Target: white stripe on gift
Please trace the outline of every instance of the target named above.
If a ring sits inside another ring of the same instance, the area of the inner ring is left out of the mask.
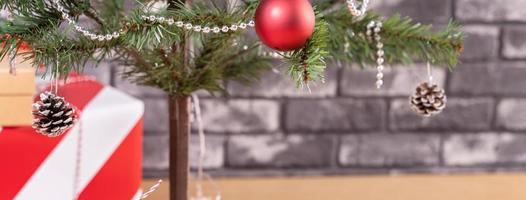
[[[79,193],[85,189],[85,188],[107,161],[140,119],[144,112],[144,106],[142,102],[131,97],[110,87],[105,87],[88,103],[81,116],[82,122],[82,166],[80,167],[79,188]],[[75,195],[73,191],[76,153],[77,139],[79,135],[79,124],[78,122],[43,162],[17,195],[15,200],[33,200],[37,199],[68,200],[74,199]]]

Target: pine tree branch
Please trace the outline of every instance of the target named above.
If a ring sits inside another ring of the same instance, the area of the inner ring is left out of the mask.
[[[119,0],[112,0],[107,8],[101,11],[101,15],[94,11],[86,8],[84,4],[74,5],[69,1],[63,1],[69,11],[83,13],[103,26],[103,31],[121,27],[128,32],[118,39],[108,42],[92,41],[80,35],[71,36],[69,31],[57,31],[62,20],[59,12],[46,5],[43,0],[14,0],[12,1],[0,1],[0,6],[14,11],[16,21],[2,27],[2,33],[9,33],[10,37],[1,37],[0,42],[5,42],[7,48],[0,49],[0,57],[4,56],[10,51],[19,47],[21,40],[29,43],[33,50],[35,65],[43,64],[52,66],[58,58],[63,67],[60,73],[66,73],[71,70],[82,70],[87,59],[102,59],[112,51],[124,56],[118,59],[124,64],[131,66],[125,75],[138,83],[157,87],[174,95],[187,95],[196,90],[224,91],[222,83],[226,80],[239,80],[246,82],[257,80],[259,72],[270,67],[270,58],[261,56],[257,43],[246,50],[239,46],[231,46],[235,42],[253,44],[247,36],[240,33],[205,34],[192,32],[175,26],[146,21],[140,16],[151,15],[140,8],[136,9],[126,18],[120,16],[123,8],[119,4]],[[361,18],[352,18],[347,8],[333,9],[334,5],[342,1],[336,0],[318,5],[323,14],[317,15],[315,32],[303,48],[295,51],[283,53],[284,60],[289,66],[289,73],[298,84],[302,85],[312,81],[323,80],[326,59],[334,59],[349,63],[356,63],[362,66],[374,65],[376,59],[374,42],[367,39],[364,34],[367,24],[371,21],[382,20],[384,25],[380,34],[384,45],[386,64],[409,63],[415,61],[429,61],[435,64],[453,67],[457,64],[462,47],[463,34],[457,24],[451,22],[443,31],[432,32],[430,27],[414,23],[410,19],[395,16],[383,19],[378,15],[371,12]],[[195,24],[219,27],[252,19],[258,0],[245,0],[245,4],[228,12],[217,7],[197,3],[191,8],[182,6],[181,1],[172,0],[170,5],[179,9],[163,11],[154,14]],[[190,60],[189,49],[187,45],[191,40],[195,47]]]
[[[105,27],[105,23],[103,21],[98,15],[91,7],[90,9],[88,9],[84,11],[84,15],[92,19],[103,28]]]
[[[437,32],[431,32],[431,25],[422,25],[418,23],[414,23],[410,18],[402,18],[397,15],[388,18],[384,20],[377,14],[370,12],[362,18],[358,19],[352,17],[349,13],[347,9],[340,9],[325,15],[324,19],[328,21],[331,34],[329,45],[329,51],[332,57],[339,60],[350,63],[356,63],[362,66],[366,66],[375,63],[375,44],[367,39],[364,34],[368,23],[371,21],[383,21],[382,31],[380,33],[384,47],[386,60],[387,64],[410,63],[415,60],[424,61],[429,61],[435,64],[447,66],[453,68],[457,64],[462,48],[462,43],[464,35],[460,30],[460,26],[454,23],[450,23],[444,30]]]

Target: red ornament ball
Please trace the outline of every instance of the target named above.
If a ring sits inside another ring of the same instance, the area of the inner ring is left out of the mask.
[[[256,31],[259,37],[264,44],[273,49],[281,51],[289,51],[301,48],[311,36],[314,30],[315,22],[315,15],[312,7],[308,0],[261,0],[255,14],[255,25]]]

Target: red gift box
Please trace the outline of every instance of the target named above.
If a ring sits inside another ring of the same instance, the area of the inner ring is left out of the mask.
[[[25,200],[69,200],[73,199],[104,200],[139,199],[141,194],[140,185],[142,174],[142,139],[144,104],[140,101],[121,92],[84,77],[72,77],[70,82],[59,87],[58,94],[62,96],[79,110],[80,121],[64,135],[55,138],[51,138],[38,134],[30,127],[13,127],[0,130],[0,193],[0,200],[16,199]]]

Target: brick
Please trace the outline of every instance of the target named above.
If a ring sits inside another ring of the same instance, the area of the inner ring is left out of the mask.
[[[500,137],[499,144],[497,149],[497,153],[499,161],[499,163],[506,164],[526,164],[526,135],[520,134],[512,134],[506,133],[508,134],[501,134]]]
[[[464,64],[458,67],[451,75],[449,92],[454,95],[495,95],[493,94],[502,95],[522,95],[526,94],[525,90],[517,89],[526,87],[526,79],[522,78],[526,76],[526,62],[506,62],[494,63],[490,62],[488,63],[476,63]]]
[[[483,134],[469,134],[463,135],[459,134],[453,135],[447,138],[444,142],[444,153],[443,157],[446,165],[465,165],[488,164],[493,163],[497,161],[497,155],[496,151],[498,143],[499,138],[498,134],[494,133],[487,133]]]
[[[417,64],[419,65],[407,66],[403,66],[399,65],[386,68],[384,72],[384,84],[381,89],[377,89],[375,85],[376,77],[376,69],[373,67],[365,69],[351,68],[350,67],[345,69],[342,77],[340,85],[341,94],[349,96],[407,96],[411,94],[416,86],[420,83],[428,80],[426,64]],[[438,67],[433,67],[432,74],[435,82],[440,85],[444,85],[445,79],[445,69]]]
[[[526,130],[526,99],[513,99],[505,99],[501,101],[498,105],[497,112],[497,126],[504,129],[511,130]]]
[[[144,138],[143,143],[143,168],[147,170],[154,170],[158,171],[167,170],[169,166],[169,134],[157,135],[151,135],[147,134]],[[224,138],[221,136],[212,136],[208,135],[206,138],[206,155],[203,163],[204,169],[216,169],[222,167],[224,164]],[[190,142],[189,157],[190,167],[196,170],[199,157],[199,142],[196,135],[192,135]]]
[[[169,114],[168,103],[167,99],[163,98],[147,98],[143,100],[145,104],[144,123],[144,130],[150,132],[168,132],[169,128]]]
[[[400,14],[403,16],[408,16],[412,18],[418,22],[434,22],[447,23],[451,15],[451,0],[436,0],[432,1],[412,0],[388,0],[384,1],[371,1],[371,10],[373,10],[381,13],[385,16],[390,16],[396,14]]]
[[[496,80],[487,83],[497,85],[497,94],[502,95],[521,95],[526,94],[526,90],[519,89],[526,87],[526,79],[523,78],[526,76],[526,62],[506,62],[504,63],[499,63],[496,70],[497,71],[496,75]]]
[[[498,83],[496,82],[498,74],[502,68],[497,69],[494,63],[482,62],[484,63],[465,63],[458,66],[453,71],[450,75],[450,82],[448,90],[445,92],[451,95],[460,95],[464,96],[469,95],[469,96],[478,95],[490,95],[494,94],[498,92]]]
[[[486,130],[490,129],[493,112],[493,100],[486,98],[473,98],[469,99],[449,98],[447,104],[447,106],[443,112],[435,116],[427,118],[415,114],[409,107],[410,103],[408,99],[397,99],[391,102],[390,121],[390,129],[398,131],[436,130],[449,131],[472,130]]]
[[[501,133],[503,134],[493,133],[484,133],[482,134],[453,134],[444,141],[444,161],[446,165],[455,166],[468,166],[494,164],[522,164],[526,163],[526,136],[521,134]]]
[[[331,162],[333,149],[335,142],[334,138],[326,135],[324,136],[297,134],[286,135],[278,134],[273,135],[237,135],[233,136],[229,139],[227,151],[228,165],[235,167],[314,167],[329,166]]]
[[[203,162],[203,169],[217,169],[223,167],[225,162],[225,147],[224,149],[225,140],[223,136],[210,135],[206,135],[206,141],[205,156]],[[190,139],[190,147],[189,151],[190,167],[193,169],[197,169],[199,161],[200,149],[199,139],[198,135],[192,135]]]
[[[246,85],[236,82],[231,82],[229,85],[229,95],[236,97],[320,97],[335,96],[337,88],[337,76],[338,68],[334,67],[330,67],[326,69],[326,75],[325,82],[320,82],[312,83],[309,90],[305,88],[299,88],[289,75],[286,72],[286,68],[275,69],[265,73],[259,81],[250,85]]]
[[[475,61],[492,60],[496,58],[498,54],[499,44],[499,30],[497,27],[489,26],[484,26],[481,25],[477,26],[468,26],[464,27],[464,31],[467,37],[464,41],[464,49],[460,57],[462,61]]]
[[[287,130],[300,131],[357,131],[380,130],[384,126],[385,120],[386,105],[384,101],[376,99],[352,99],[347,98],[343,99],[295,100],[287,101],[285,122]]]
[[[169,165],[169,137],[166,133],[165,135],[145,135],[143,142],[143,168],[149,170],[164,170],[168,169]]]
[[[429,134],[363,134],[361,135],[348,135],[343,138],[340,149],[339,160],[343,166],[366,166],[375,167],[408,166],[436,165],[439,163],[440,149],[440,139],[439,135]]]
[[[124,79],[121,75],[123,67],[120,67],[116,69],[115,78],[114,76],[115,85],[118,89],[136,97],[166,97],[166,93],[163,91],[157,88],[149,86],[143,86],[132,83],[128,80]]]
[[[508,27],[504,29],[503,44],[502,42],[503,48],[502,53],[505,58],[515,59],[526,58],[526,26],[514,26],[512,27]]]
[[[526,0],[512,0],[499,2],[491,0],[457,0],[455,14],[458,19],[462,21],[481,21],[485,22],[506,21],[525,21],[524,16],[526,16],[526,11],[523,9],[519,9],[526,7]]]
[[[205,128],[206,131],[219,132],[231,132],[235,133],[256,132],[270,132],[277,131],[279,127],[279,122],[280,106],[278,102],[270,100],[231,100],[211,99],[209,100],[202,100],[201,105],[203,113],[202,117]]]

